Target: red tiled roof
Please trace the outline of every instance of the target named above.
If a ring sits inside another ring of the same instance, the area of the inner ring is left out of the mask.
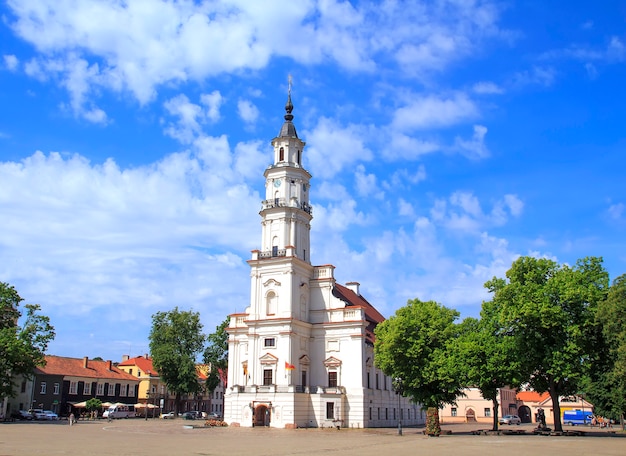
[[[136,366],[141,372],[146,373],[150,372],[150,376],[159,376],[158,371],[153,367],[152,358],[148,356],[138,356],[119,363],[119,365],[124,367],[129,366]]]
[[[540,393],[533,391],[519,391],[516,396],[517,400],[525,402],[535,402],[539,403],[544,401],[550,397],[548,392]]]
[[[365,309],[365,317],[368,323],[366,330],[366,338],[373,344],[375,339],[374,332],[374,328],[380,323],[382,323],[385,319],[366,299],[352,290],[340,284],[336,284],[333,290],[333,294],[338,298],[345,302],[349,306],[361,307]]]
[[[377,324],[383,322],[385,319],[367,300],[360,295],[357,294],[352,290],[340,284],[335,284],[335,291],[339,294],[338,298],[341,299],[351,306],[356,306],[365,308],[366,312],[366,316],[368,320]]]
[[[90,378],[114,379],[123,380],[133,380],[137,381],[137,378],[112,365],[111,361],[97,361],[86,358],[72,358],[49,355],[46,355],[46,365],[42,367],[36,367],[34,374],[57,375]]]

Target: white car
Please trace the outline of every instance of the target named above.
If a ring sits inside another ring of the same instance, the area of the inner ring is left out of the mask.
[[[499,419],[499,423],[502,424],[514,425],[512,424],[520,425],[521,423],[521,419],[516,415],[506,415]]]
[[[167,413],[162,413],[160,417],[163,419],[174,419],[176,416],[175,412],[169,412]]]

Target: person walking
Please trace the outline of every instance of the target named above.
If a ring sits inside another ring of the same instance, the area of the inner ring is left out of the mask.
[[[75,421],[75,417],[74,413],[70,413],[69,418],[69,425],[71,426],[73,425]]]

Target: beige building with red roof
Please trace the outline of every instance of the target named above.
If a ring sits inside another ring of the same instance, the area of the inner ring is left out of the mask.
[[[537,413],[540,408],[544,410],[547,425],[554,425],[552,400],[548,392],[540,393],[533,391],[521,391],[517,393],[518,408],[520,417],[526,422],[537,422]],[[559,400],[561,415],[561,419],[563,419],[563,413],[567,411],[593,411],[593,405],[579,396],[561,396]]]
[[[310,227],[312,211],[309,201],[311,175],[301,166],[305,143],[299,139],[292,118],[293,107],[289,93],[284,122],[277,137],[272,142],[274,149],[273,163],[265,170],[266,192],[261,211],[261,249],[252,251],[252,257],[248,262],[251,268],[251,297],[246,312],[230,315],[229,334],[228,386],[225,393],[225,420],[232,425],[284,427],[320,427],[339,426],[353,428],[395,426],[399,420],[408,425],[424,424],[425,417],[419,406],[394,393],[391,379],[374,366],[374,327],[385,319],[360,293],[358,282],[338,284],[334,277],[334,265],[313,266],[311,262]]]
[[[118,368],[110,361],[91,360],[87,357],[81,358],[72,358],[47,355],[45,366],[36,368],[34,372],[34,383],[31,402],[28,408],[41,408],[54,411],[60,416],[66,416],[74,410],[73,405],[87,400],[91,398],[97,398],[104,402],[114,403],[119,402],[135,406],[137,402],[137,388],[139,383],[138,379]]]

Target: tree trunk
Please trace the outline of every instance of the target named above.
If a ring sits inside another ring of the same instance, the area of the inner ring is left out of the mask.
[[[439,418],[438,407],[428,407],[426,415],[426,433],[430,436],[438,436],[441,434],[441,430]]]
[[[557,432],[562,432],[562,426],[560,409],[559,396],[556,390],[556,385],[551,377],[550,382],[550,388],[549,392],[552,402],[553,413],[554,429]]]
[[[497,398],[492,399],[493,411],[493,430],[496,431],[498,430],[499,419],[498,410],[498,402]]]

